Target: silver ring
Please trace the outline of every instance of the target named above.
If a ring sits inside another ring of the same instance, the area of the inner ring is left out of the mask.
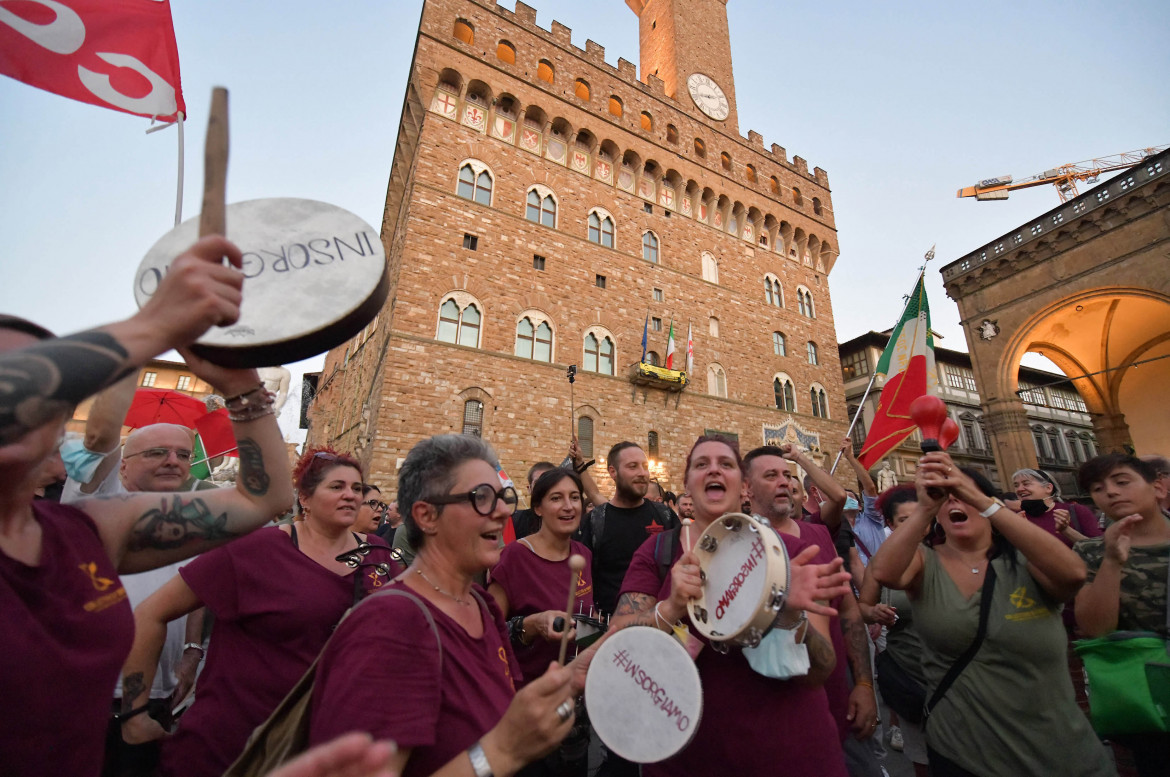
[[[574,706],[570,700],[566,700],[559,705],[556,709],[556,713],[562,722],[567,721],[573,712]]]

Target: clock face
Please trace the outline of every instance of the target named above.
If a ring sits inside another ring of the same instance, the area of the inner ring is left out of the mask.
[[[713,79],[703,73],[694,73],[688,78],[687,83],[689,93],[696,106],[706,115],[721,122],[729,116],[729,102],[724,92]]]

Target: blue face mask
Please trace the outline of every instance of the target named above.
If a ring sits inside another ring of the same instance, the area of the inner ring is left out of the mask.
[[[847,511],[850,510],[859,510],[859,504],[855,498],[848,497],[845,502],[843,509]]]
[[[83,438],[67,437],[60,446],[60,452],[68,477],[80,483],[89,483],[98,467],[107,454],[96,453],[85,448]]]
[[[752,669],[762,676],[778,679],[788,679],[794,677],[806,676],[810,668],[810,662],[806,646],[795,642],[796,629],[788,630],[774,628],[764,637],[757,648],[744,647],[743,653]]]

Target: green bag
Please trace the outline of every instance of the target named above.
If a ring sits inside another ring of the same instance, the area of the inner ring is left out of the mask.
[[[1170,647],[1157,633],[1141,631],[1116,631],[1104,637],[1076,641],[1073,648],[1083,661],[1087,676],[1087,691],[1093,728],[1103,737],[1125,734],[1170,732]]]

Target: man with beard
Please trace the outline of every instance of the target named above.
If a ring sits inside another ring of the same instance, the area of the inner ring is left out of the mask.
[[[828,629],[836,656],[847,656],[848,662],[839,660],[823,683],[843,746],[847,768],[853,777],[882,774],[881,767],[873,750],[860,742],[873,736],[879,723],[870,657],[868,632],[855,596],[848,594],[831,603],[840,615],[828,618]],[[816,563],[830,562],[836,553],[826,526],[793,519],[801,513],[804,496],[790,464],[801,454],[790,445],[781,447],[765,446],[754,450],[745,455],[746,481],[753,514],[768,520],[779,533],[798,537],[804,546],[816,544],[821,549]],[[816,466],[806,458],[801,464],[812,475]]]
[[[693,501],[691,495],[685,492],[678,497],[678,514],[681,519],[693,519]]]
[[[594,508],[582,522],[578,538],[592,551],[592,568],[595,604],[602,613],[607,615],[613,612],[624,577],[634,553],[648,537],[679,525],[665,505],[645,498],[650,482],[646,455],[638,445],[624,440],[611,447],[606,461],[608,473],[615,485],[614,497]]]

